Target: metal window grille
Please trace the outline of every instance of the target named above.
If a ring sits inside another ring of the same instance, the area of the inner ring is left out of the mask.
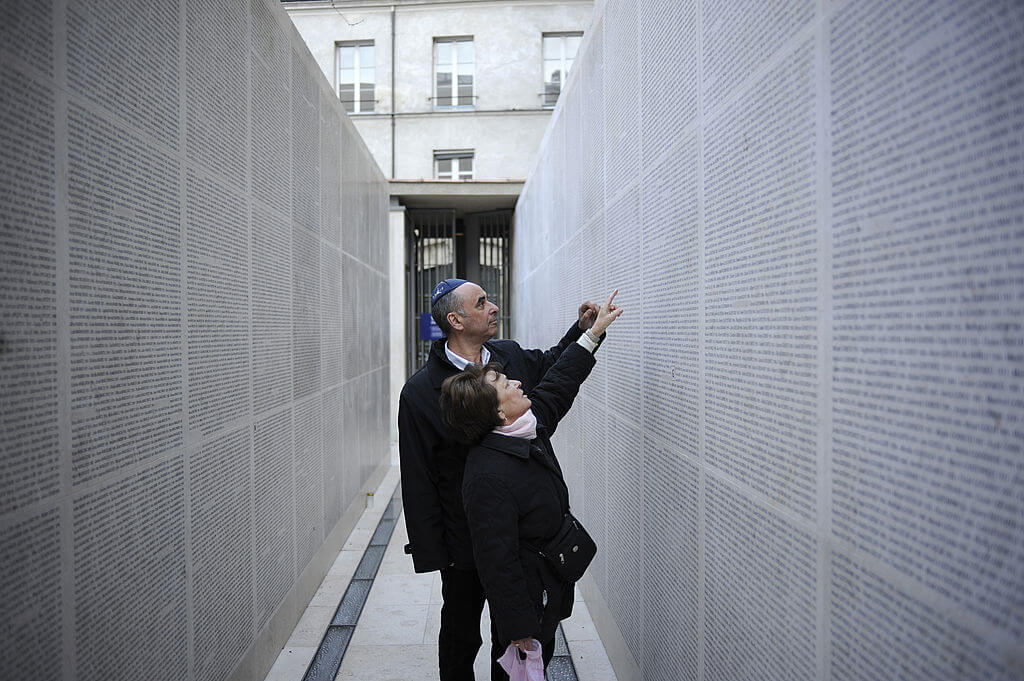
[[[420,320],[423,313],[430,314],[430,298],[434,285],[442,279],[456,276],[456,256],[455,211],[451,209],[438,210],[417,210],[408,212],[408,224],[410,251],[410,274],[412,293],[409,299],[411,316],[408,364],[407,368],[409,375],[425,363],[432,341],[420,339]]]
[[[479,250],[480,284],[500,308],[498,338],[511,337],[510,316],[511,299],[509,282],[511,271],[510,256],[511,214],[508,210],[479,215],[480,228]]]
[[[411,374],[426,362],[432,341],[421,339],[420,327],[422,315],[430,313],[430,297],[436,282],[449,277],[465,277],[466,273],[459,269],[459,242],[455,213],[453,209],[430,210],[419,209],[407,211],[407,251],[409,267],[407,286],[409,349],[407,360],[407,375]],[[479,241],[460,245],[468,252],[475,248],[478,256],[479,273],[471,277],[487,291],[488,295],[500,308],[498,338],[510,336],[511,308],[510,282],[511,270],[511,210],[477,214],[479,229]]]

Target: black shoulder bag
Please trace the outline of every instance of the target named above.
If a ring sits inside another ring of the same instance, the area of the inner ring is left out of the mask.
[[[579,581],[596,554],[597,550],[596,544],[582,525],[571,513],[567,512],[563,518],[562,524],[556,535],[539,549],[523,542],[524,546],[543,557],[562,581],[573,583]]]

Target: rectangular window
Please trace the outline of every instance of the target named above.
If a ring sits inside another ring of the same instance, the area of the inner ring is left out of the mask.
[[[373,41],[360,41],[362,42],[341,43],[337,44],[337,70],[338,93],[345,109],[351,113],[368,113],[374,111],[375,70]]]
[[[554,107],[572,66],[582,37],[582,33],[546,33],[542,35],[543,47],[543,73],[544,83],[543,106],[549,108]]]
[[[474,75],[474,51],[472,38],[435,38],[434,48],[435,82],[434,103],[435,107],[470,107],[474,105],[473,83]]]
[[[434,151],[435,180],[473,180],[473,172],[474,150],[453,150],[451,151]]]

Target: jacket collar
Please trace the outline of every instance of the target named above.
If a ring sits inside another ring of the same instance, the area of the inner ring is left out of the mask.
[[[542,423],[538,422],[537,427],[537,438],[530,440],[524,438],[509,436],[493,431],[489,432],[481,441],[478,445],[526,459],[529,458],[531,445],[547,433],[546,428]]]
[[[444,380],[458,371],[448,358],[445,352],[446,337],[432,342],[426,366],[431,383],[435,389],[439,390]],[[505,357],[490,340],[483,344],[490,351],[491,361],[497,361],[505,365]]]
[[[524,459],[528,459],[530,454],[530,448],[532,440],[504,435],[492,431],[485,436],[479,445],[488,448]]]
[[[535,444],[537,442],[536,453],[533,457],[558,478],[563,488],[565,487],[563,475],[557,462],[552,455],[544,453],[545,449],[538,441],[542,435],[546,435],[546,429],[538,423],[538,437],[533,440],[508,436],[493,431],[487,434],[477,446],[486,448],[516,457],[523,460],[529,460]],[[561,502],[565,508],[568,508],[568,493],[567,488],[564,493],[566,498]],[[473,448],[471,452],[477,449]]]

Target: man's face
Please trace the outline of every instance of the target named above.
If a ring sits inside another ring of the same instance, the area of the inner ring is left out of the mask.
[[[467,282],[456,289],[451,295],[459,295],[462,305],[463,314],[456,314],[452,323],[453,329],[468,339],[478,340],[482,342],[494,337],[498,330],[498,306],[489,300],[485,291],[479,286],[471,282]]]

